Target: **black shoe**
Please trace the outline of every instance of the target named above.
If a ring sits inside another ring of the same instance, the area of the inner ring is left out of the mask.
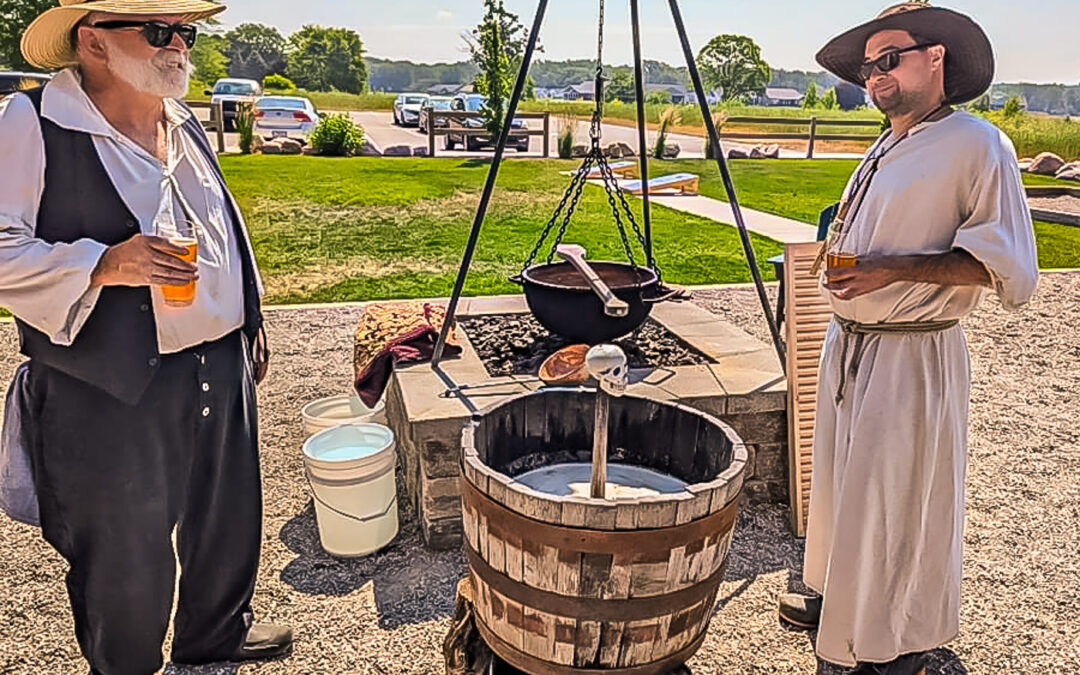
[[[822,596],[807,596],[789,593],[781,595],[779,603],[779,616],[782,621],[797,628],[806,629],[815,629],[819,625],[822,605]]]
[[[293,639],[293,634],[291,628],[267,623],[252,623],[247,632],[242,646],[235,652],[229,661],[238,662],[273,658],[288,654],[291,650]]]
[[[854,670],[850,671],[850,675],[925,675],[926,661],[926,653],[919,652],[903,655],[888,663],[861,663]]]

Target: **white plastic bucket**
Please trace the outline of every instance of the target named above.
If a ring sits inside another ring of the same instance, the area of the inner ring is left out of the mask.
[[[396,461],[394,433],[388,428],[378,423],[335,426],[309,437],[303,446],[307,476],[312,488],[320,537],[324,549],[332,555],[346,557],[362,556],[377,551],[391,542],[398,532],[398,516],[394,470]]]
[[[306,433],[311,435],[338,425],[370,423],[386,424],[384,401],[380,400],[374,408],[368,408],[355,393],[339,395],[313,401],[303,407],[301,413]]]

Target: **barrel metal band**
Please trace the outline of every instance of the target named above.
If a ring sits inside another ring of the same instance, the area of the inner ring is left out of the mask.
[[[511,579],[503,573],[495,570],[470,546],[466,546],[467,557],[471,568],[478,580],[511,602],[551,615],[588,621],[611,622],[644,621],[676,613],[716,596],[726,570],[726,560],[706,579],[683,589],[658,595],[629,598],[596,598],[564,595],[532,587]]]
[[[506,642],[492,632],[478,616],[476,624],[485,643],[500,657],[514,667],[528,673],[542,673],[546,675],[654,675],[667,672],[685,663],[701,648],[707,634],[707,630],[702,630],[699,636],[683,649],[663,659],[646,664],[621,668],[577,668],[565,665],[551,663],[525,653]]]
[[[726,535],[734,526],[738,510],[739,498],[735,498],[720,510],[703,518],[680,525],[663,528],[628,530],[595,530],[557,525],[524,516],[506,507],[480,491],[468,480],[462,480],[462,497],[464,506],[483,514],[487,519],[489,533],[512,533],[514,539],[523,539],[526,532],[528,543],[535,546],[547,546],[563,551],[597,554],[609,554],[615,551],[633,550],[645,537],[653,550],[673,549],[693,544],[718,534]]]

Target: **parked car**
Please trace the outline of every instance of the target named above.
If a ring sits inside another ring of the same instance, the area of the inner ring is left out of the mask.
[[[39,73],[31,73],[11,71],[0,71],[0,97],[19,91],[44,85],[51,79],[51,75]]]
[[[211,103],[221,102],[223,109],[224,125],[225,131],[235,131],[235,122],[240,104],[245,103],[254,104],[263,93],[260,83],[253,80],[224,78],[217,81],[211,91],[205,93],[211,96]]]
[[[490,135],[467,135],[459,133],[455,134],[451,131],[445,138],[445,149],[454,150],[459,144],[469,151],[473,151],[496,145],[498,139]],[[477,94],[459,94],[452,99],[451,109],[456,111],[477,112],[481,110],[487,101],[485,96]],[[514,119],[511,126],[512,130],[508,142],[508,147],[513,147],[519,152],[528,152],[530,136],[522,134],[515,134],[514,130],[527,130],[528,126],[524,120]],[[481,116],[452,121],[451,128],[484,129],[487,125]]]
[[[452,97],[429,96],[422,107],[418,124],[419,130],[423,133],[428,133],[430,112],[447,111],[451,110]],[[445,128],[449,126],[449,121],[444,117],[434,116],[434,128]]]
[[[415,93],[401,93],[396,99],[393,108],[394,124],[400,126],[417,126],[419,122],[420,112],[422,107],[428,98],[427,94]]]
[[[255,121],[254,129],[256,134],[268,140],[275,138],[290,138],[306,142],[311,133],[319,122],[320,117],[311,101],[307,98],[288,96],[264,96],[256,102],[254,111]]]

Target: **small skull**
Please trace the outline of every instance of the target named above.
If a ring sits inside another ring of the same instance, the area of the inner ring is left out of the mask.
[[[590,375],[597,379],[602,390],[613,396],[621,396],[625,393],[628,381],[628,373],[627,358],[623,350],[619,346],[608,344],[602,344],[591,347],[586,356],[586,365]]]

